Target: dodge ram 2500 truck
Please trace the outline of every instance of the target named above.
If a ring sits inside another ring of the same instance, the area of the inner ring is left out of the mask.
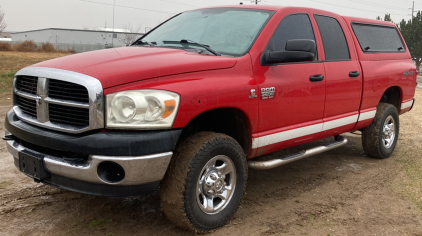
[[[247,5],[210,8],[188,11],[175,16],[144,35],[129,47],[109,49],[73,55],[32,65],[19,71],[14,80],[14,107],[7,114],[5,122],[7,148],[13,156],[15,166],[24,174],[38,182],[76,192],[105,196],[127,196],[153,192],[160,186],[161,206],[168,218],[178,226],[198,232],[205,232],[223,226],[238,209],[245,190],[248,168],[267,169],[347,144],[347,139],[339,134],[361,130],[363,149],[368,156],[381,159],[391,156],[397,143],[399,132],[399,115],[412,109],[416,84],[416,71],[407,47],[396,26],[387,22],[342,16],[321,10],[293,7],[257,6]],[[332,142],[296,154],[269,160],[252,159],[275,151],[333,136]]]

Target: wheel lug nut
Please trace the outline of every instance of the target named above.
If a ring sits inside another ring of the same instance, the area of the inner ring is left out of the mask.
[[[213,180],[216,180],[218,178],[214,175],[212,175],[209,177]]]
[[[226,178],[225,175],[222,175],[221,179],[222,178],[224,180]]]
[[[213,195],[214,193],[214,191],[213,190],[209,190],[207,193],[210,195]]]

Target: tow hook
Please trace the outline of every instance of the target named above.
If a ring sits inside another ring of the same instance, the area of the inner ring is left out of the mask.
[[[6,135],[1,138],[6,141],[10,140],[14,140],[14,139],[13,135],[9,134],[10,135]]]

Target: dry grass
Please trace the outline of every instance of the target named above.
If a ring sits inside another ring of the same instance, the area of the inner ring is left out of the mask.
[[[402,182],[401,191],[417,205],[422,213],[422,144],[422,103],[420,102],[422,99],[422,89],[416,89],[416,95],[415,93],[416,102],[412,110],[404,115],[400,116],[400,135],[397,148],[394,155],[397,161],[401,163],[406,174],[406,178]]]
[[[17,71],[27,66],[40,62],[64,56],[69,55],[68,53],[51,53],[29,52],[0,52],[0,93],[7,92],[11,92],[12,87],[12,83],[14,75]]]
[[[54,45],[48,42],[42,43],[39,47],[34,41],[30,40],[26,40],[26,41],[20,43],[10,44],[6,42],[0,42],[0,52],[2,51],[6,51],[27,52],[39,52],[60,53],[67,53],[71,54],[76,53],[76,51],[72,49],[62,50],[57,50],[54,46]]]

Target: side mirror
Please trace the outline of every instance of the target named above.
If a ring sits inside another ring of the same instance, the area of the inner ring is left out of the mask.
[[[266,62],[269,64],[281,63],[292,62],[299,62],[312,61],[315,59],[316,51],[316,44],[314,40],[304,39],[297,39],[293,40],[286,41],[285,51],[266,51]]]

